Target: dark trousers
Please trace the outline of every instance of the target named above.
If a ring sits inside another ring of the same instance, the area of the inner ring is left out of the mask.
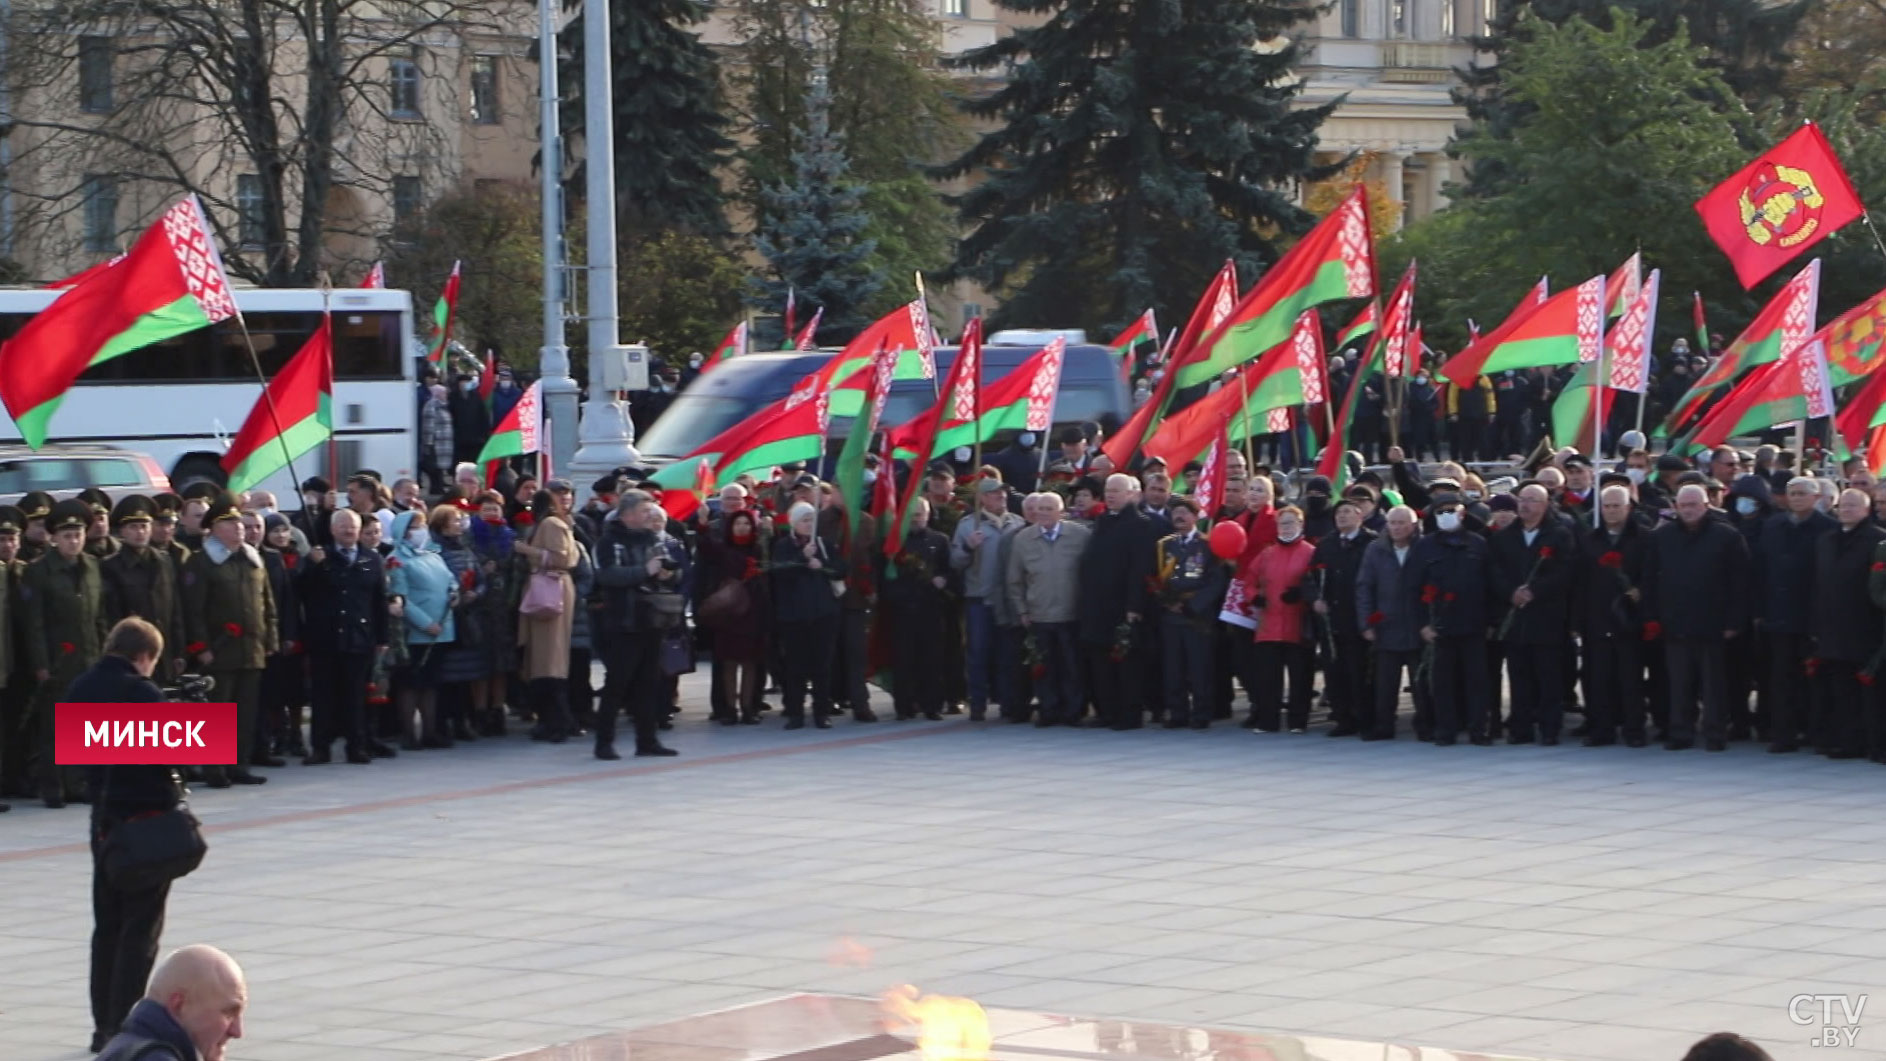
[[[592,671],[593,654],[591,649],[574,647],[569,649],[568,678],[562,690],[567,699],[568,710],[576,728],[583,728],[591,724],[595,712],[596,692],[593,686]],[[591,615],[592,628],[597,622],[596,616]]]
[[[1665,658],[1670,690],[1668,735],[1672,740],[1693,741],[1698,734],[1698,702],[1700,697],[1702,737],[1706,740],[1726,740],[1726,680],[1725,641],[1720,638],[1706,639],[1665,639]]]
[[[289,729],[294,712],[306,702],[304,660],[300,655],[279,654],[269,657],[263,671],[259,690],[260,720],[258,727],[259,750],[264,752],[288,746],[290,739]]]
[[[945,595],[938,611],[942,622],[940,664],[942,681],[939,690],[943,702],[953,706],[968,700],[965,650],[965,603],[959,596]]]
[[[1248,701],[1251,691],[1251,653],[1254,648],[1251,629],[1220,621],[1215,626],[1213,718],[1228,719],[1233,716],[1234,680],[1244,686]]]
[[[1358,719],[1358,725],[1366,732],[1391,737],[1396,733],[1400,693],[1405,675],[1413,690],[1415,733],[1423,739],[1431,739],[1433,729],[1432,704],[1425,683],[1414,680],[1422,657],[1420,649],[1388,650],[1377,648],[1375,653],[1372,715]]]
[[[1310,706],[1312,667],[1312,646],[1305,643],[1281,642],[1257,642],[1253,656],[1254,664],[1253,710],[1257,728],[1268,731],[1278,730],[1280,710],[1289,729],[1307,728]],[[1288,680],[1287,702],[1284,688],[1286,676]]]
[[[332,742],[337,738],[344,738],[347,750],[364,752],[370,740],[367,728],[366,699],[372,660],[371,653],[323,653],[312,655],[310,675],[313,694],[312,698],[310,752],[330,752]]]
[[[126,891],[113,889],[106,881],[100,860],[102,847],[100,823],[94,819],[92,847],[94,858],[93,889],[94,929],[91,942],[90,991],[94,1031],[114,1035],[135,1004],[143,997],[159,948],[169,887],[168,882],[148,890]]]
[[[1044,723],[1076,724],[1084,715],[1085,695],[1081,657],[1075,623],[1049,623],[1035,622],[1027,629],[1034,640],[1042,671],[1034,683],[1039,702],[1040,721]]]
[[[1798,745],[1807,733],[1812,715],[1808,681],[1804,664],[1811,653],[1807,636],[1800,634],[1768,633],[1768,739],[1775,744]]]
[[[631,632],[609,632],[602,637],[605,682],[599,707],[595,713],[595,749],[599,751],[613,749],[618,714],[626,709],[632,722],[638,751],[659,746],[658,727],[664,713],[663,690],[660,656],[663,634],[657,630]]]
[[[1464,726],[1471,736],[1491,736],[1488,726],[1489,684],[1486,680],[1488,642],[1483,636],[1472,634],[1464,636],[1439,636],[1434,643],[1434,661],[1430,678],[1435,717],[1434,737],[1441,740],[1454,740]]]
[[[983,718],[990,701],[1006,706],[1015,698],[1012,684],[1015,678],[1018,641],[1015,630],[996,627],[994,607],[982,599],[972,599],[967,602],[965,619],[968,704],[972,717]]]
[[[1646,734],[1646,707],[1644,677],[1644,643],[1635,632],[1612,636],[1588,636],[1585,643],[1585,698],[1587,705],[1588,735],[1602,739],[1616,738],[1620,730],[1626,738],[1643,739]]]
[[[1359,636],[1339,636],[1332,637],[1334,655],[1326,664],[1326,681],[1333,719],[1338,727],[1367,732],[1373,725],[1372,669],[1369,664],[1369,642]]]
[[[944,608],[934,601],[901,602],[891,607],[893,657],[892,693],[896,716],[902,720],[919,714],[939,717],[945,703],[948,626]]]
[[[1213,664],[1215,632],[1184,617],[1165,615],[1159,618],[1162,647],[1166,719],[1169,724],[1208,724],[1212,716]]]
[[[1508,732],[1511,739],[1522,742],[1540,738],[1557,739],[1563,720],[1563,648],[1560,644],[1540,645],[1506,643],[1505,648],[1506,664],[1512,691],[1512,710]]]
[[[995,685],[1002,718],[1023,721],[1029,718],[1035,696],[1035,682],[1024,666],[1022,647],[1028,631],[1017,625],[995,627],[998,667]]]
[[[31,704],[30,679],[15,673],[5,689],[0,689],[0,798],[8,795],[25,796],[32,792],[30,767],[33,748],[30,708]]]
[[[1143,721],[1143,711],[1138,684],[1142,654],[1139,650],[1137,629],[1133,646],[1122,660],[1113,660],[1113,645],[1082,641],[1080,648],[1088,688],[1092,695],[1098,720],[1117,730],[1137,728]]]
[[[839,620],[829,619],[779,623],[776,631],[782,669],[780,677],[785,718],[800,721],[805,717],[806,698],[811,697],[815,719],[823,720],[831,713],[831,658]]]
[[[844,609],[839,617],[839,636],[834,655],[832,680],[835,700],[841,701],[855,716],[870,709],[870,696],[867,678],[871,613],[863,610]]]
[[[1876,726],[1871,708],[1872,691],[1857,680],[1861,665],[1850,661],[1822,659],[1817,666],[1815,684],[1819,703],[1813,733],[1815,746],[1824,753],[1832,752],[1853,755],[1864,755],[1870,752]]]
[[[209,671],[215,682],[212,694],[214,702],[234,702],[237,707],[238,741],[238,762],[233,765],[234,771],[239,773],[247,769],[253,756],[260,712],[260,688],[263,671],[259,668],[251,669]]]

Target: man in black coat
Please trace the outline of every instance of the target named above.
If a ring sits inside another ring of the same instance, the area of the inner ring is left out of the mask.
[[[1154,523],[1137,508],[1137,481],[1123,473],[1109,476],[1103,489],[1107,512],[1094,521],[1093,535],[1079,562],[1080,607],[1078,635],[1099,722],[1118,730],[1137,729],[1143,722],[1137,656],[1138,636],[1128,639],[1129,648],[1115,660],[1115,636],[1123,624],[1137,624],[1147,615],[1146,588],[1158,537]]]
[[[1809,588],[1813,585],[1816,543],[1839,527],[1834,518],[1818,510],[1820,492],[1815,479],[1800,477],[1788,482],[1784,494],[1784,510],[1767,518],[1753,548],[1753,619],[1767,641],[1769,670],[1767,735],[1771,752],[1784,753],[1797,750],[1810,719],[1808,659],[1814,655],[1810,640],[1811,610]]]
[[[1577,559],[1577,572],[1583,586],[1576,603],[1585,654],[1585,695],[1588,712],[1586,747],[1616,744],[1621,728],[1624,741],[1632,748],[1646,746],[1645,651],[1641,605],[1650,529],[1635,516],[1628,487],[1610,484],[1599,493],[1602,526],[1587,532],[1586,547]]]
[[[1464,724],[1474,745],[1492,744],[1488,730],[1487,631],[1492,622],[1494,589],[1490,575],[1489,550],[1485,540],[1465,527],[1462,501],[1452,493],[1436,499],[1429,512],[1437,531],[1419,539],[1408,562],[1410,570],[1404,584],[1410,611],[1417,617],[1423,642],[1432,648],[1432,666],[1428,678],[1435,710],[1434,744],[1453,746]]]
[[[1711,516],[1706,488],[1692,483],[1678,489],[1675,499],[1677,519],[1653,531],[1645,579],[1646,638],[1664,638],[1669,690],[1668,750],[1683,750],[1695,746],[1700,693],[1702,733],[1709,751],[1726,749],[1726,650],[1746,623],[1748,554],[1742,535],[1732,526]]]
[[[1516,496],[1520,518],[1489,537],[1493,584],[1504,613],[1501,636],[1512,694],[1512,712],[1508,732],[1509,744],[1528,744],[1536,739],[1547,746],[1557,745],[1563,719],[1564,668],[1576,550],[1572,532],[1554,513],[1547,488],[1535,483],[1522,486]]]
[[[948,613],[946,596],[950,585],[950,544],[943,534],[930,528],[931,502],[921,496],[914,501],[908,529],[879,586],[879,605],[890,619],[894,649],[892,690],[895,717],[902,722],[921,714],[931,721],[941,720],[945,696],[944,671]]]
[[[90,990],[94,1029],[92,1048],[97,1051],[116,1032],[142,994],[157,954],[170,883],[132,891],[113,887],[106,878],[101,857],[106,836],[131,818],[176,807],[183,799],[183,786],[172,767],[142,765],[87,768],[92,807],[90,834],[94,863],[92,891],[95,924],[91,946]],[[65,691],[64,703],[161,703],[165,698],[149,677],[164,655],[163,635],[153,624],[136,617],[122,620],[107,633],[100,659],[76,678]]]
[[[637,757],[666,757],[678,754],[660,743],[659,726],[666,712],[665,677],[660,665],[663,638],[684,622],[684,588],[689,576],[687,551],[665,531],[666,513],[647,492],[632,489],[621,495],[615,514],[604,526],[596,550],[595,582],[604,599],[597,631],[606,669],[605,684],[596,717],[594,756],[610,762],[621,758],[614,748],[617,715],[626,710],[634,725]]]
[[[377,551],[359,546],[361,517],[351,510],[338,510],[330,516],[331,549],[316,546],[296,572],[297,590],[303,611],[306,649],[309,653],[312,701],[309,752],[303,764],[316,765],[332,762],[331,745],[337,737],[344,740],[347,762],[364,765],[376,756],[390,757],[393,750],[369,735],[366,714],[367,687],[375,655],[388,644],[387,583],[383,560]]]
[[[1882,618],[1869,593],[1870,569],[1877,547],[1886,540],[1886,531],[1870,521],[1871,501],[1863,491],[1850,488],[1841,492],[1835,506],[1838,529],[1815,540],[1811,620],[1819,706],[1811,732],[1816,748],[1833,759],[1864,758],[1869,754],[1868,733],[1873,695],[1865,669],[1881,645]]]
[[[1327,648],[1333,648],[1334,658],[1326,660],[1326,683],[1335,726],[1327,734],[1332,737],[1350,736],[1374,728],[1372,689],[1367,640],[1363,639],[1364,624],[1357,619],[1356,585],[1365,552],[1376,536],[1363,529],[1361,510],[1355,502],[1346,499],[1337,503],[1332,513],[1332,533],[1318,540],[1305,593],[1319,621],[1329,633]]]

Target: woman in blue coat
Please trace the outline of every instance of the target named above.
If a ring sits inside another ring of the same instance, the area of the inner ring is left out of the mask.
[[[389,593],[403,600],[404,635],[409,660],[399,675],[398,713],[405,733],[404,748],[443,747],[436,719],[436,690],[440,665],[455,636],[452,612],[458,595],[455,580],[432,537],[423,513],[408,511],[397,516],[393,522],[394,554],[389,563]],[[433,513],[434,519],[457,519],[457,511],[445,505]]]

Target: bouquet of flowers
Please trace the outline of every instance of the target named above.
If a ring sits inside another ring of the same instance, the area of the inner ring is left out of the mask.
[[[1544,564],[1553,558],[1554,550],[1552,546],[1542,546],[1533,565],[1521,587],[1529,590],[1531,582],[1538,575]],[[1520,610],[1517,606],[1509,606],[1498,631],[1498,639],[1504,640],[1515,621]]]
[[[1024,633],[1022,645],[1022,662],[1032,680],[1040,682],[1046,675],[1046,662],[1033,632]]]
[[[1635,590],[1634,584],[1624,569],[1624,556],[1620,551],[1611,550],[1599,555],[1598,562],[1600,566],[1613,572],[1620,589],[1619,595],[1612,601],[1611,608],[1614,617],[1621,626],[1628,627],[1633,625],[1634,611],[1636,600],[1631,596]]]
[[[1115,663],[1124,663],[1130,655],[1133,643],[1134,631],[1131,623],[1123,622],[1115,628],[1109,651],[1109,659]]]

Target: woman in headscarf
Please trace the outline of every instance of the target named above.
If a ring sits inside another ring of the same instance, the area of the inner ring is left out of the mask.
[[[832,656],[840,611],[837,593],[844,590],[845,559],[830,549],[816,533],[817,509],[801,501],[788,510],[789,531],[771,539],[769,573],[773,602],[773,612],[783,670],[781,681],[787,730],[805,727],[805,701],[809,692],[813,702],[814,726],[830,729]]]
[[[441,742],[449,746],[453,740],[476,740],[468,724],[472,709],[472,689],[485,686],[491,673],[494,647],[485,621],[487,584],[470,537],[471,519],[455,505],[441,505],[434,509],[427,525],[452,576],[458,594],[453,610],[455,636],[438,668]]]
[[[492,670],[485,681],[472,683],[471,698],[475,727],[484,737],[505,735],[505,705],[509,681],[516,674],[518,585],[515,575],[514,545],[517,537],[506,521],[504,498],[498,492],[487,490],[478,496],[478,516],[471,526],[470,540],[485,584],[480,603]]]
[[[771,617],[764,570],[766,557],[754,512],[744,509],[727,517],[723,527],[714,527],[700,538],[703,602],[733,583],[742,585],[748,601],[744,614],[717,621],[697,609],[697,617],[712,630],[712,678],[719,690],[722,710],[714,719],[724,725],[760,723],[760,668],[764,658]]]
[[[521,676],[528,682],[530,701],[538,721],[531,738],[561,744],[574,730],[565,695],[573,621],[577,604],[571,572],[577,565],[576,545],[568,515],[553,490],[540,490],[532,497],[531,526],[527,540],[514,545],[514,551],[527,562],[528,580],[551,579],[560,591],[560,606],[553,611],[519,617],[519,641],[522,651]]]
[[[403,748],[444,747],[437,725],[436,698],[439,673],[445,655],[455,638],[453,606],[458,592],[453,577],[421,513],[404,511],[394,519],[395,550],[389,565],[389,592],[403,601],[404,636],[409,659],[398,674],[397,712],[404,732]],[[444,505],[434,511],[433,520],[456,518],[456,511]]]

